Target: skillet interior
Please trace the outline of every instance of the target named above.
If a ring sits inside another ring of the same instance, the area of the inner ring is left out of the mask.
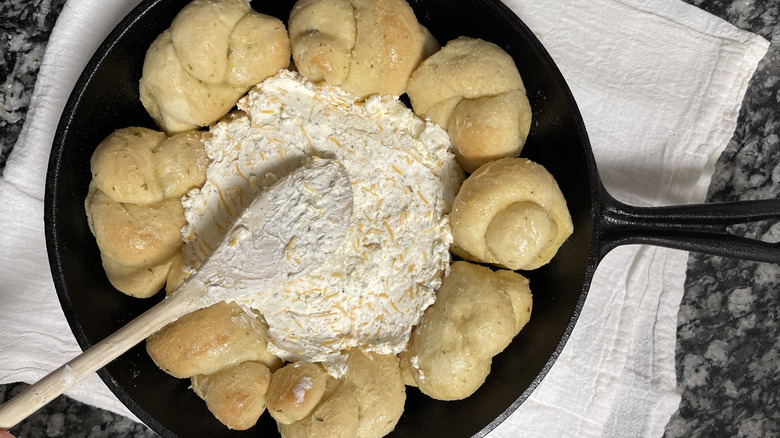
[[[487,433],[527,397],[552,364],[574,324],[598,261],[594,222],[598,223],[598,182],[595,164],[578,110],[557,68],[530,31],[503,5],[493,0],[410,0],[419,20],[443,43],[460,35],[482,38],[500,45],[513,56],[525,83],[534,113],[534,122],[523,155],[545,166],[556,178],[566,198],[574,221],[575,231],[550,264],[528,275],[534,295],[534,311],[530,322],[504,353],[496,357],[486,383],[471,398],[456,402],[437,402],[408,387],[405,412],[392,436],[468,436]],[[50,159],[46,190],[45,225],[52,274],[65,314],[83,349],[107,336],[162,298],[143,300],[129,298],[113,289],[102,270],[98,251],[87,225],[83,205],[90,179],[89,160],[95,146],[113,130],[128,126],[156,127],[139,102],[137,87],[146,48],[189,0],[145,1],[114,30],[88,65],[73,91],[58,127]],[[114,393],[142,420],[163,436],[238,436],[276,433],[276,426],[266,414],[258,425],[248,432],[230,431],[215,420],[200,399],[188,387],[189,381],[172,378],[158,369],[139,345],[98,372]],[[293,0],[254,2],[255,10],[286,19]]]

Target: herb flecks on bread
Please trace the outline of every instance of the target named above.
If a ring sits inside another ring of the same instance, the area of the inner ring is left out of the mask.
[[[164,133],[141,127],[131,127],[115,130],[97,146],[91,158],[92,179],[85,206],[89,226],[100,250],[102,265],[111,284],[124,293],[135,297],[144,298],[154,295],[166,284],[172,264],[176,261],[183,243],[180,230],[185,223],[184,210],[179,198],[190,189],[201,186],[205,182],[208,159],[201,140],[204,134],[192,131],[168,137]]]

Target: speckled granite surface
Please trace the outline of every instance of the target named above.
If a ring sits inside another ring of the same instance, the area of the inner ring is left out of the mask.
[[[780,437],[780,293],[780,266],[693,254],[689,258],[685,292],[679,312],[676,363],[682,403],[667,427],[666,437]],[[778,198],[780,190],[780,0],[686,0],[742,28],[761,35],[772,43],[750,84],[733,138],[719,160],[710,185],[708,201],[724,201]],[[780,242],[780,226],[770,221],[735,227],[736,233],[771,242]]]
[[[0,173],[5,166],[5,162],[19,134],[25,118],[27,108],[49,35],[65,0],[41,0],[26,2],[19,0],[1,0],[0,5],[0,35],[2,39],[0,47],[0,77],[3,81],[0,90]]]
[[[682,403],[667,427],[666,437],[780,437],[780,323],[780,266],[692,254],[689,259],[687,281],[678,321],[677,371]],[[773,43],[750,84],[734,137],[720,158],[710,187],[709,200],[716,201],[774,198],[780,196],[780,0],[684,0],[745,29],[760,34]],[[0,78],[4,78],[0,92],[0,173],[21,128],[49,33],[65,0],[0,0],[0,54]],[[61,397],[12,430],[19,437],[152,437],[156,435],[146,428],[119,416]],[[735,232],[774,242],[780,241],[780,224],[758,223],[735,228]],[[23,384],[0,386],[0,403],[23,389]]]

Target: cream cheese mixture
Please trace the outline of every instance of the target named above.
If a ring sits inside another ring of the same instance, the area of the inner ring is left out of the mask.
[[[204,187],[191,191],[183,200],[187,224],[183,230],[185,269],[195,270],[223,238],[231,223],[258,193],[314,156],[338,160],[345,168],[353,190],[353,212],[347,237],[335,254],[324,264],[302,278],[268,290],[254,291],[238,303],[260,312],[269,326],[269,350],[283,359],[324,362],[332,374],[341,375],[345,369],[344,350],[354,347],[383,354],[398,353],[406,347],[411,327],[419,321],[424,310],[434,302],[435,294],[450,263],[449,247],[452,239],[448,218],[453,198],[463,178],[452,152],[448,134],[436,125],[419,119],[394,96],[371,96],[362,103],[338,88],[310,83],[298,74],[286,70],[254,87],[238,104],[239,111],[211,128],[211,137],[204,141],[211,162]]]

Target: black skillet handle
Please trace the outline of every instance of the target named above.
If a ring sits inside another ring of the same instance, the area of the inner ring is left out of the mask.
[[[780,199],[699,204],[663,207],[637,207],[627,205],[616,200],[602,189],[602,216],[600,222],[600,254],[602,258],[611,250],[620,245],[637,244],[645,244],[761,262],[780,263],[780,243],[771,243],[734,235],[727,232],[727,226],[764,220],[780,220]]]

